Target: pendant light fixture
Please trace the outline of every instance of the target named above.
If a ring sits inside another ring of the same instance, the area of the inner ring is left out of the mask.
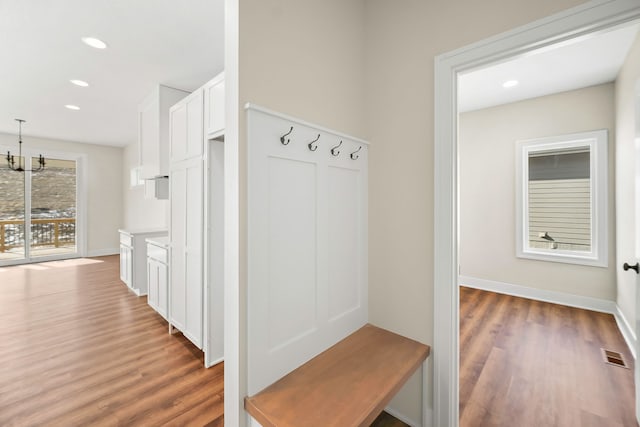
[[[38,168],[29,170],[24,169],[24,166],[27,166],[25,161],[23,166],[22,147],[22,140],[21,133],[22,123],[27,122],[22,119],[15,119],[19,124],[19,152],[18,156],[17,163],[13,155],[8,150],[6,158],[8,166],[11,170],[18,172],[39,172],[45,168],[45,160],[43,156],[39,154],[38,163]]]

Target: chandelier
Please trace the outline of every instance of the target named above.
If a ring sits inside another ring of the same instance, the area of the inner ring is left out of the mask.
[[[39,154],[38,163],[38,168],[29,170],[24,169],[23,165],[22,148],[22,141],[21,132],[22,124],[26,121],[22,119],[15,119],[19,124],[19,152],[18,156],[17,165],[13,154],[12,156],[9,150],[7,154],[6,158],[8,166],[11,170],[19,172],[37,172],[43,170],[45,167],[45,160],[43,156]],[[26,167],[26,161],[24,165]]]

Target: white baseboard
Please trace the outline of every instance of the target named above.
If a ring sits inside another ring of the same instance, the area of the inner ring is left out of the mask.
[[[636,358],[636,337],[633,331],[616,302],[602,299],[534,288],[502,282],[476,278],[468,276],[459,276],[459,285],[484,290],[535,300],[606,313],[613,315],[620,331],[628,347],[634,358]]]
[[[102,249],[92,250],[88,251],[87,256],[88,257],[97,257],[101,256],[116,255],[120,253],[119,248],[108,248],[106,249]]]
[[[616,311],[614,314],[618,327],[624,338],[634,359],[637,359],[636,349],[637,343],[637,337],[623,313],[618,305],[616,303]]]
[[[386,412],[399,420],[403,422],[411,427],[432,427],[430,426],[424,426],[419,422],[411,419],[405,416],[391,407],[387,406],[384,410]],[[432,417],[428,417],[428,419],[432,419]]]

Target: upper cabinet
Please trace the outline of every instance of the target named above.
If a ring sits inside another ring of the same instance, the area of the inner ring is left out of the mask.
[[[225,96],[224,73],[221,73],[214,78],[174,105],[170,109],[170,162],[173,163],[201,156],[203,155],[204,142],[211,139],[219,139],[224,136],[225,124]]]
[[[139,149],[139,158],[142,179],[149,179],[159,176],[165,176],[169,174],[169,111],[170,107],[188,95],[189,92],[158,85],[139,106],[138,113],[139,133],[138,137]]]
[[[203,91],[200,89],[195,91],[190,95],[179,102],[170,109],[170,119],[171,125],[170,136],[170,159],[171,163],[179,162],[188,159],[202,156],[203,152]]]
[[[213,139],[218,138],[224,134],[225,122],[225,88],[224,73],[221,73],[204,85],[205,130],[207,134],[207,139]]]

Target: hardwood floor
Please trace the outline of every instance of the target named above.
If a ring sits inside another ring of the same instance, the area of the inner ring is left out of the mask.
[[[460,316],[460,427],[507,426],[531,427],[544,426],[571,427],[576,426],[621,427],[636,426],[633,359],[611,315],[461,287]],[[604,364],[601,347],[622,353],[630,369]]]
[[[0,426],[126,426],[130,425],[223,426],[223,363],[206,370],[203,366],[203,354],[181,335],[169,336],[166,321],[148,306],[145,297],[135,297],[119,279],[118,256],[111,256],[0,268],[0,413]]]

